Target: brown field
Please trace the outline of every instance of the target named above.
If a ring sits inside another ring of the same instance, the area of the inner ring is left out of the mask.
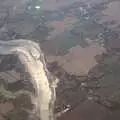
[[[67,55],[56,57],[58,56],[49,56],[48,58],[48,62],[58,61],[59,65],[63,67],[68,73],[78,75],[84,75],[88,73],[90,69],[94,67],[97,63],[95,59],[95,56],[98,55],[103,54],[101,53],[105,52],[105,48],[101,47],[99,44],[95,43],[91,45],[90,45],[87,47],[83,48],[80,46],[79,45],[70,49],[68,53],[69,54],[65,54]]]
[[[95,103],[90,101],[87,101],[81,105],[78,105],[75,109],[68,112],[63,115],[59,120],[109,120],[105,118],[107,117],[105,116],[109,115],[107,114],[107,110],[103,107]]]
[[[66,30],[68,26],[76,22],[77,20],[74,16],[72,17],[66,17],[65,19],[58,21],[55,20],[47,23],[49,27],[50,26],[54,28],[54,29],[51,33],[50,31],[50,35],[48,39],[52,39],[51,40],[55,37],[63,32],[65,31],[63,30]]]
[[[110,3],[109,3],[107,7],[107,9],[105,9],[102,13],[106,16],[104,16],[100,19],[103,21],[112,21],[112,20],[116,21],[116,24],[112,27],[114,27],[120,24],[120,17],[119,13],[120,13],[119,11],[120,7],[120,1],[114,1]],[[110,27],[111,27],[111,25],[107,26]]]

